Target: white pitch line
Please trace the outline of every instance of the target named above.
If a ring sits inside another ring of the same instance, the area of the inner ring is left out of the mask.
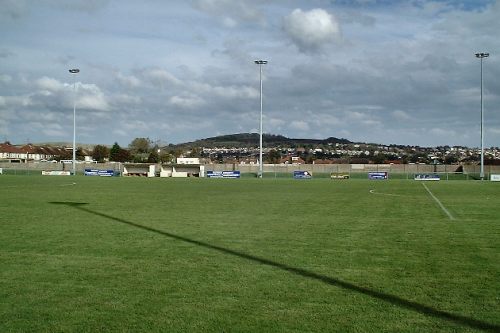
[[[438,204],[443,211],[449,218],[451,220],[455,220],[455,219],[452,214],[448,211],[440,201],[428,188],[425,184],[425,183],[422,182],[422,184],[427,191],[430,195]]]

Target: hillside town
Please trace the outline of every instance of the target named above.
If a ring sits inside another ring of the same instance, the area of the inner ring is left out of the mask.
[[[276,164],[380,164],[388,163],[401,164],[419,163],[424,164],[474,164],[479,162],[481,153],[479,148],[471,148],[458,146],[452,147],[448,146],[430,147],[386,145],[366,144],[337,144],[331,146],[323,147],[299,147],[295,148],[283,147],[269,147],[263,148],[265,162]],[[216,148],[203,148],[201,156],[212,162],[250,164],[255,161],[259,153],[259,148],[238,148],[218,147]],[[484,150],[485,164],[500,164],[500,148],[492,147]]]
[[[304,144],[264,146],[263,151],[263,157],[264,163],[275,164],[451,164],[477,164],[480,160],[481,149],[456,146],[448,146],[428,147],[342,142],[317,144],[306,141]],[[207,164],[219,163],[228,164],[257,164],[259,156],[259,146],[249,144],[245,146],[239,145],[228,146],[226,142],[209,144],[209,147],[194,144],[188,145],[162,145],[153,142],[147,138],[135,138],[127,148],[122,148],[116,143],[111,147],[103,145],[96,145],[77,148],[75,154],[78,162],[139,162],[170,163],[175,162],[175,158],[182,157],[198,157],[202,163]],[[73,150],[71,145],[40,145],[32,144],[16,145],[9,142],[0,143],[0,161],[13,163],[42,162],[53,163],[72,159]],[[484,160],[487,165],[500,165],[500,149],[496,147],[487,147],[484,152]]]

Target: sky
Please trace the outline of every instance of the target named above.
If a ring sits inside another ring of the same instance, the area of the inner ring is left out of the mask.
[[[269,61],[262,68],[263,98],[263,132],[294,138],[343,138],[357,142],[428,146],[480,146],[481,104],[481,60],[475,57],[476,52],[488,52],[491,56],[483,59],[484,147],[500,146],[500,2],[492,0],[407,0],[292,0],[274,1],[252,0],[0,0],[0,140],[17,144],[51,142],[73,142],[73,107],[76,106],[76,139],[77,143],[127,146],[134,138],[144,137],[163,144],[188,142],[224,134],[260,132],[260,68],[253,61],[260,59]],[[79,74],[68,73],[73,68],[81,69]]]

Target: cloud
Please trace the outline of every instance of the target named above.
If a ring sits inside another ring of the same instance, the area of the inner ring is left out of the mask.
[[[62,90],[68,87],[68,86],[53,78],[46,77],[42,77],[42,78],[36,80],[36,84],[40,89],[49,91],[50,92],[57,92]]]
[[[429,130],[429,133],[436,136],[445,137],[452,137],[457,135],[456,131],[451,129],[445,128],[447,129],[443,128],[434,127]]]
[[[264,72],[264,130],[268,133],[308,137],[343,137],[355,141],[428,145],[435,144],[477,144],[479,133],[480,64],[473,54],[478,51],[491,52],[484,65],[486,145],[498,145],[499,127],[500,79],[498,31],[500,27],[500,3],[487,0],[433,1],[328,0],[300,1],[227,0],[150,1],[146,4],[131,0],[117,2],[46,0],[0,0],[0,20],[2,27],[2,45],[0,49],[0,117],[9,130],[8,140],[21,143],[28,137],[37,141],[51,141],[51,133],[64,132],[71,139],[73,102],[76,96],[79,138],[109,144],[119,139],[125,145],[135,137],[148,136],[170,142],[190,141],[220,133],[245,132],[259,129],[259,72],[252,60],[260,58],[270,61]],[[67,75],[71,64],[83,70],[77,77]],[[448,129],[459,135],[432,130],[439,127]],[[73,81],[76,77],[78,90],[75,96]],[[37,121],[40,127],[25,126]],[[50,131],[41,131],[45,125]]]
[[[397,120],[407,121],[412,119],[410,115],[404,111],[400,110],[396,110],[392,112],[393,117]]]
[[[340,39],[341,35],[340,27],[339,23],[335,17],[323,9],[313,9],[309,11],[303,11],[300,9],[295,9],[292,13],[284,18],[283,23],[283,28],[293,42],[299,49],[302,52],[315,52],[319,50],[324,46],[332,43]]]
[[[193,95],[189,96],[173,96],[169,99],[169,103],[175,106],[183,108],[191,109],[199,107],[204,104],[204,101],[200,97]]]
[[[123,73],[118,73],[116,78],[121,84],[126,86],[130,88],[135,88],[140,87],[142,83],[140,79],[132,75],[128,76],[121,74]]]
[[[79,83],[81,84],[77,84],[77,104],[78,108],[88,109],[91,110],[106,111],[110,110],[110,108],[107,97],[105,95],[97,85],[93,84],[83,84]]]
[[[81,11],[86,12],[90,14],[94,13],[106,7],[111,0],[74,0],[70,1],[62,0],[48,0],[54,7],[74,11]]]
[[[0,49],[0,58],[7,58],[12,57],[17,55],[13,52],[9,50],[5,49]]]
[[[0,101],[0,107],[12,109],[15,109],[19,107],[25,107],[29,106],[34,105],[32,98],[29,96],[23,95],[19,95],[21,96],[0,96],[1,100]]]
[[[262,24],[264,23],[264,16],[261,10],[258,9],[256,5],[260,1],[232,0],[195,0],[192,5],[200,11],[220,18],[223,25],[229,28],[234,28],[241,22],[256,22]]]
[[[294,130],[304,131],[308,131],[310,128],[308,122],[301,120],[295,120],[290,123],[289,127]]]
[[[3,16],[13,19],[17,19],[24,15],[25,13],[28,9],[28,7],[25,0],[0,0],[0,17]]]
[[[154,84],[162,86],[166,84],[180,85],[182,82],[170,72],[161,68],[155,67],[151,68],[139,70],[139,75],[143,77],[144,79],[149,81]],[[128,79],[133,81],[135,80],[130,78]]]
[[[4,83],[7,84],[11,82],[12,81],[12,77],[10,75],[4,74],[0,74],[0,83]]]
[[[214,87],[210,87],[206,92],[212,92],[217,95],[224,98],[229,99],[253,99],[259,97],[259,91],[253,87],[243,86],[239,87],[233,86],[218,86]]]

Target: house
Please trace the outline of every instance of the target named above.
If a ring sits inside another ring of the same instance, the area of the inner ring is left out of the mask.
[[[41,146],[37,146],[30,144],[28,144],[21,146],[12,145],[10,142],[5,142],[0,144],[0,160],[3,160],[11,162],[18,163],[30,161],[36,161],[34,162],[51,160],[63,156],[67,154],[63,148]]]
[[[11,162],[17,162],[26,161],[27,157],[27,152],[20,149],[20,148],[10,144],[10,142],[7,142],[0,144],[0,159],[5,160],[7,160]]]

